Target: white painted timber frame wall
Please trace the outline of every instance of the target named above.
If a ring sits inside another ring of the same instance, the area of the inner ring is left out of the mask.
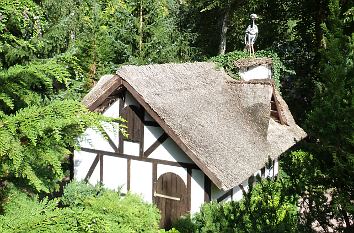
[[[145,110],[143,110],[143,124],[142,143],[138,142],[126,141],[120,133],[117,125],[104,124],[106,136],[93,129],[88,129],[80,139],[81,151],[74,151],[74,178],[77,180],[86,180],[92,184],[103,183],[107,188],[119,190],[123,193],[129,191],[139,194],[147,202],[153,202],[154,188],[154,184],[160,176],[168,172],[174,173],[180,177],[187,187],[189,198],[189,209],[192,214],[199,211],[200,206],[205,202],[210,201],[220,201],[239,200],[242,198],[243,192],[248,190],[248,180],[230,190],[226,191],[219,190],[210,180],[177,145],[172,139],[166,136],[162,143],[157,143],[164,133],[163,129],[149,116]],[[114,117],[118,117],[124,107],[132,105],[141,108],[135,99],[127,91],[123,97],[118,99],[103,112],[104,116]],[[275,160],[271,169],[262,168],[253,175],[259,174],[263,177],[272,177],[278,174],[278,162]],[[149,151],[147,157],[143,154]],[[119,148],[121,143],[123,148]]]

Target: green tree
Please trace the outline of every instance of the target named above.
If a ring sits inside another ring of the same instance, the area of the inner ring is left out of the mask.
[[[70,153],[69,148],[75,147],[77,138],[87,127],[92,126],[100,127],[99,120],[106,120],[97,114],[91,113],[77,101],[63,99],[74,86],[81,81],[82,73],[77,59],[69,53],[65,54],[53,54],[50,58],[46,45],[48,41],[45,35],[48,23],[44,16],[44,10],[32,0],[20,1],[5,1],[0,2],[0,45],[0,62],[2,69],[0,73],[0,83],[1,87],[0,98],[0,182],[2,186],[10,181],[14,182],[18,185],[27,187],[36,192],[46,192],[53,191],[64,176],[64,172],[61,166]]]
[[[354,195],[354,182],[352,177],[354,177],[354,123],[353,119],[354,111],[353,95],[354,55],[353,57],[354,34],[349,37],[344,34],[344,25],[340,2],[336,0],[331,0],[329,3],[329,16],[323,27],[325,34],[324,43],[324,47],[321,51],[322,58],[320,64],[320,79],[317,84],[318,87],[313,104],[314,107],[309,116],[308,121],[308,127],[312,136],[318,140],[316,147],[318,159],[325,159],[327,162],[323,170],[328,178],[328,182],[325,187],[331,190],[331,206],[332,217],[338,219],[344,219],[348,229],[352,228],[351,219],[354,213],[354,206],[352,202]]]
[[[68,148],[75,147],[77,143],[77,137],[89,126],[100,127],[100,122],[103,118],[94,113],[90,113],[84,106],[77,102],[68,100],[62,101],[57,100],[50,103],[45,106],[35,105],[18,110],[16,114],[5,115],[0,113],[0,179],[2,183],[10,181],[22,186],[28,187],[37,192],[43,191],[45,192],[54,191],[58,186],[58,182],[62,180],[64,176],[64,172],[61,165],[71,153]]]

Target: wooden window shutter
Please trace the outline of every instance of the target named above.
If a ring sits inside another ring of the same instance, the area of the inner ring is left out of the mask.
[[[125,107],[122,111],[121,116],[122,117],[127,120],[126,124],[128,128],[127,127],[128,138],[123,138],[123,140],[135,142],[140,142],[141,135],[142,131],[141,132],[142,123],[140,119],[139,115],[141,111],[140,110],[137,106],[130,105]]]

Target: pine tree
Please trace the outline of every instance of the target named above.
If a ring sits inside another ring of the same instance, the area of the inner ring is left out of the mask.
[[[321,52],[322,58],[320,64],[320,81],[317,83],[318,87],[313,104],[314,107],[309,116],[308,123],[311,135],[318,139],[317,146],[317,153],[318,159],[327,161],[323,170],[327,177],[328,184],[324,184],[330,192],[332,199],[330,206],[333,217],[339,220],[344,219],[348,231],[353,228],[351,220],[354,213],[354,205],[352,201],[354,196],[354,123],[353,119],[354,113],[353,91],[354,81],[354,62],[353,49],[354,42],[353,38],[344,34],[344,26],[340,4],[339,0],[331,0],[329,4],[329,16],[327,21],[323,26],[325,33],[324,47]]]

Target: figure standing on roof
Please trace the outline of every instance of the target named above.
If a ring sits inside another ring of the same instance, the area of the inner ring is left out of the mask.
[[[256,24],[255,23],[255,19],[256,19],[259,17],[255,14],[251,14],[250,16],[252,20],[252,24],[247,27],[245,35],[245,43],[247,51],[249,51],[250,56],[254,55],[254,44],[258,35],[258,28]]]

